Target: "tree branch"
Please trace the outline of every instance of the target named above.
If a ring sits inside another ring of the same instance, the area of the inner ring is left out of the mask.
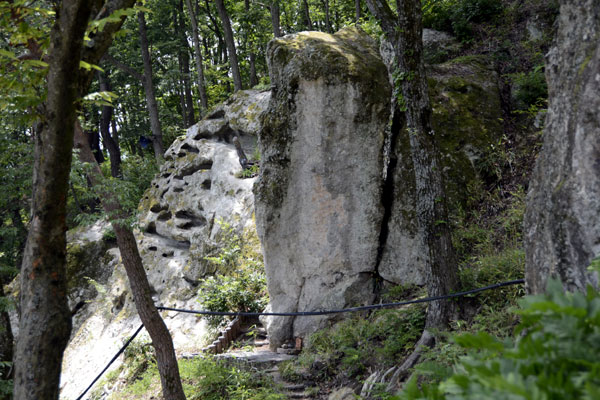
[[[116,67],[121,70],[127,73],[141,82],[144,83],[144,76],[133,68],[125,64],[111,56],[107,53],[102,59],[108,62]]]
[[[388,4],[386,0],[366,0],[369,9],[380,22],[383,30],[391,41],[397,33],[397,29],[398,25],[397,18],[395,14],[391,9]]]

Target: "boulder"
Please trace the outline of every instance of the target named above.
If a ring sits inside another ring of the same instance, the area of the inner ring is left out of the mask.
[[[267,54],[272,86],[272,96],[259,139],[261,158],[261,175],[255,187],[256,220],[258,233],[262,241],[271,311],[303,311],[341,308],[346,306],[370,303],[373,298],[372,272],[377,255],[383,210],[380,200],[383,163],[384,132],[388,123],[390,86],[386,77],[387,72],[379,57],[376,42],[358,28],[346,28],[333,35],[319,32],[303,32],[273,40],[268,47]],[[272,348],[293,337],[304,337],[325,324],[329,317],[272,317],[267,326]]]
[[[562,6],[558,22],[558,29],[554,43],[546,58],[546,74],[549,92],[549,106],[545,123],[543,147],[536,163],[527,197],[524,227],[524,235],[526,258],[526,281],[529,292],[538,293],[545,291],[548,278],[552,277],[560,279],[568,291],[585,291],[588,284],[599,288],[598,273],[586,269],[600,254],[600,112],[600,46],[598,40],[600,33],[599,4],[593,0],[578,0]]]

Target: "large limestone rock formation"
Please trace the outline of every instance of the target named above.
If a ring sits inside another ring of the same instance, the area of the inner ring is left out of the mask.
[[[399,284],[425,284],[424,258],[427,252],[416,226],[414,175],[406,132],[399,132],[399,125],[389,123],[391,90],[386,63],[391,65],[390,52],[382,51],[384,63],[374,42],[362,31],[351,27],[332,35],[313,32],[305,32],[273,41],[268,47],[268,58],[273,88],[271,102],[259,140],[262,157],[261,176],[255,188],[257,227],[263,245],[272,311],[297,311],[339,308],[345,306],[366,303],[372,300],[376,282],[383,280]],[[485,178],[486,167],[492,146],[502,136],[502,110],[497,75],[485,59],[469,57],[431,66],[429,71],[434,120],[451,203],[460,204],[466,200],[466,188]],[[327,318],[299,318],[275,317],[268,322],[273,347],[294,336],[305,336],[318,328]],[[398,136],[395,147],[390,149],[392,135]],[[386,175],[394,177],[384,185]]]
[[[186,137],[178,138],[165,153],[165,162],[140,204],[137,235],[138,245],[153,293],[156,304],[179,308],[198,309],[200,305],[196,302],[198,281],[215,270],[204,258],[219,252],[220,220],[227,222],[239,233],[255,228],[252,219],[254,208],[252,187],[256,178],[242,179],[236,176],[241,170],[235,147],[229,143],[228,131],[234,131],[245,145],[249,157],[252,153],[257,131],[260,127],[258,116],[264,111],[269,97],[269,92],[248,91],[237,94],[227,103],[219,107],[207,118],[188,130]],[[130,336],[140,324],[117,246],[106,233],[108,226],[99,224],[87,229],[79,229],[69,233],[69,245],[70,307],[75,310],[73,335],[66,351],[61,378],[61,399],[75,399],[120,347],[124,339]],[[163,312],[163,317],[172,335],[177,354],[196,353],[207,343],[205,322],[194,315]],[[222,124],[220,129],[211,129],[218,123]]]
[[[261,176],[255,190],[257,229],[262,242],[272,311],[296,311],[340,308],[349,305],[369,303],[373,297],[372,274],[379,244],[379,234],[383,211],[380,199],[384,136],[387,121],[390,88],[385,67],[378,57],[376,43],[363,32],[351,27],[333,35],[316,32],[304,32],[272,41],[268,48],[268,60],[273,88],[270,106],[260,138],[261,162]],[[272,348],[285,340],[297,336],[303,337],[318,328],[325,318],[290,318],[276,317],[271,319],[268,329]]]
[[[587,270],[593,259],[600,255],[600,96],[600,4],[593,0],[562,1],[555,44],[548,53],[546,70],[549,92],[549,107],[546,119],[543,148],[537,161],[528,195],[525,219],[526,277],[529,292],[537,293],[544,291],[548,277],[560,278],[567,290],[585,290],[587,283],[598,286],[598,275]]]

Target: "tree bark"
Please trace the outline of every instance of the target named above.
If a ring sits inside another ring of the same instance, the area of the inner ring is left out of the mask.
[[[121,154],[118,142],[113,139],[119,134],[115,131],[116,124],[113,124],[113,134],[111,137],[110,130],[111,122],[114,110],[112,106],[103,105],[102,108],[100,122],[100,133],[102,137],[104,145],[108,150],[111,164],[111,174],[113,177],[117,177],[121,176]],[[110,91],[111,89],[110,83],[108,79],[102,72],[98,71],[97,75],[101,92],[102,91]]]
[[[355,0],[355,19],[356,23],[358,23],[360,22],[361,14],[361,0]]]
[[[35,149],[31,222],[21,270],[21,320],[15,355],[14,399],[18,400],[41,399],[58,399],[60,374],[63,354],[71,332],[71,315],[67,301],[66,258],[66,203],[73,136],[73,124],[76,117],[74,104],[78,96],[77,86],[83,39],[93,2],[79,0],[61,2],[50,35],[47,99],[45,105],[42,127],[35,139]]]
[[[250,39],[251,35],[251,24],[245,23],[245,36],[246,46],[248,46],[250,73],[250,87],[254,87],[258,84],[258,80],[256,72],[256,56],[252,49],[253,45]],[[245,11],[248,16],[250,13],[250,4],[249,0],[244,0]]]
[[[208,109],[208,104],[205,83],[203,62],[203,58],[200,47],[200,35],[197,24],[196,15],[194,11],[190,0],[186,0],[186,4],[189,13],[192,26],[192,36],[194,48],[195,60],[197,75],[197,82],[200,99],[200,105],[199,109],[200,113],[200,118],[202,118],[203,112]]]
[[[186,114],[184,119],[186,128],[194,124],[195,120],[194,104],[191,89],[190,76],[191,78],[190,65],[189,46],[187,41],[184,17],[183,0],[180,0],[174,15],[176,34],[180,41],[179,53],[180,57],[181,76],[185,97],[185,112]]]
[[[301,5],[303,12],[304,20],[304,24],[307,30],[311,30],[313,29],[312,22],[310,16],[310,12],[307,0],[301,0]]]
[[[325,15],[325,27],[327,32],[331,33],[332,31],[332,29],[330,21],[330,15],[329,0],[323,0],[324,11]]]
[[[157,364],[161,380],[163,395],[166,400],[184,400],[185,396],[183,391],[176,357],[171,336],[152,300],[151,291],[138,249],[136,240],[131,229],[124,224],[123,220],[127,217],[124,213],[114,194],[105,192],[98,194],[115,233],[122,260],[127,274],[137,311],[144,325],[150,336],[156,352]],[[75,130],[75,147],[80,150],[79,155],[82,162],[90,163],[92,168],[88,176],[95,186],[101,182],[102,174],[90,150],[82,136],[81,129],[76,123]]]
[[[143,83],[150,120],[151,129],[153,137],[153,147],[155,156],[158,163],[161,164],[163,160],[164,152],[161,124],[159,119],[158,108],[154,87],[152,80],[152,68],[148,42],[146,31],[146,25],[144,13],[138,12],[138,18],[140,33],[140,46],[144,68]]]
[[[422,54],[421,0],[398,0],[397,17],[385,0],[367,0],[368,7],[379,21],[388,39],[392,42],[397,62],[396,66],[398,79],[396,90],[399,94],[395,100],[399,111],[405,114],[405,128],[409,136],[411,157],[415,174],[417,214],[418,226],[428,250],[427,265],[428,276],[427,283],[429,296],[436,296],[450,293],[458,287],[457,269],[451,240],[446,202],[437,147],[431,121],[431,108],[429,99],[427,82]],[[453,303],[446,301],[437,301],[429,304],[425,329],[440,328],[446,327],[453,312]]]
[[[228,54],[234,83],[234,90],[237,91],[242,90],[242,84],[235,44],[232,30],[229,16],[225,7],[223,0],[215,0],[215,2],[223,27]]]
[[[273,0],[270,9],[272,25],[273,33],[274,33],[274,37],[281,37],[282,35],[280,25],[280,9],[279,0]]]
[[[0,361],[9,362],[13,360],[13,351],[14,339],[11,328],[8,312],[5,310],[0,310]],[[11,380],[13,377],[14,368],[11,366],[0,366],[0,379],[5,380]],[[3,286],[5,283],[3,277],[0,276],[0,298],[4,297]],[[4,396],[0,395],[0,400],[10,400],[11,396]]]

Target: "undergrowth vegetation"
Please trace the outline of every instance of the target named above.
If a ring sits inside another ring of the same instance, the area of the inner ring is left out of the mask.
[[[216,273],[203,279],[199,285],[198,298],[202,308],[210,311],[257,312],[263,311],[268,302],[266,279],[261,251],[260,242],[255,231],[248,228],[243,235],[239,235],[230,224],[222,220],[217,220],[220,230],[219,240],[222,246],[216,255],[204,258],[215,266]],[[220,316],[206,316],[210,327],[216,330],[227,323],[227,318]]]
[[[282,400],[286,398],[277,391],[277,386],[270,377],[263,373],[257,372],[231,362],[216,359],[210,356],[179,360],[179,368],[185,394],[188,400],[217,400],[221,399],[242,400],[252,399],[257,400]],[[125,352],[125,363],[120,367],[107,375],[90,396],[91,400],[105,399],[112,400],[137,400],[159,398],[161,393],[160,382],[154,350],[151,343],[147,343],[142,340],[135,340]],[[106,388],[114,391],[107,398],[103,393]]]

